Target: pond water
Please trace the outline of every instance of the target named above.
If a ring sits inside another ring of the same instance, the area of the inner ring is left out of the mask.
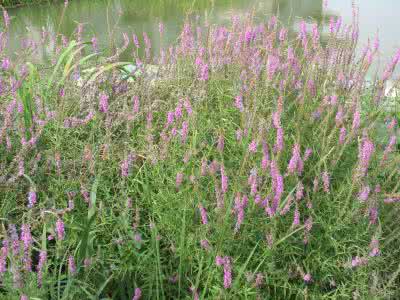
[[[108,41],[110,36],[121,37],[123,32],[134,32],[141,34],[144,30],[149,35],[153,43],[153,49],[160,48],[160,40],[158,30],[158,22],[163,22],[166,28],[162,43],[169,43],[175,40],[187,15],[197,16],[212,23],[219,23],[228,22],[232,14],[243,14],[254,9],[259,17],[266,18],[272,15],[279,15],[280,19],[290,27],[295,28],[298,17],[307,18],[321,24],[324,16],[342,16],[345,22],[350,23],[352,18],[352,6],[351,1],[339,0],[328,0],[325,7],[325,0],[170,0],[70,0],[67,8],[64,12],[64,3],[37,5],[15,8],[8,11],[13,20],[9,33],[10,41],[9,49],[16,50],[20,47],[20,38],[25,35],[27,28],[31,31],[30,35],[39,38],[43,29],[49,32],[58,32],[69,36],[73,34],[76,29],[78,22],[86,24],[84,32],[88,38],[95,34],[104,47]],[[382,60],[386,61],[400,45],[397,31],[400,21],[398,14],[400,7],[400,0],[370,1],[353,0],[360,10],[360,45],[367,43],[369,37],[373,38],[375,34],[379,32]]]

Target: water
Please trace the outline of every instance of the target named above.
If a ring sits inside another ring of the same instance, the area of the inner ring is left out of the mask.
[[[70,0],[68,7],[64,13],[64,5],[63,0],[56,4],[38,5],[13,9],[8,12],[13,18],[10,34],[10,49],[19,49],[21,37],[25,35],[28,27],[32,36],[39,38],[43,29],[49,32],[58,32],[68,36],[72,35],[76,29],[78,22],[86,24],[85,31],[87,39],[96,34],[102,46],[106,47],[110,36],[122,38],[122,32],[134,32],[140,35],[145,31],[153,42],[153,50],[158,49],[160,42],[158,28],[159,21],[163,23],[166,29],[162,42],[167,44],[175,41],[184,21],[188,16],[192,18],[199,17],[203,22],[216,23],[229,22],[232,14],[244,14],[250,11],[255,10],[260,18],[266,18],[279,12],[281,18],[285,23],[294,22],[296,17],[306,17],[311,16],[320,22],[322,15],[322,0],[284,0],[280,1],[270,0],[161,0]],[[289,21],[292,13],[294,17]]]
[[[72,37],[79,21],[86,24],[84,34],[88,39],[95,34],[99,39],[101,46],[106,47],[110,37],[121,37],[123,32],[134,32],[141,34],[144,30],[149,35],[153,43],[153,49],[158,49],[161,43],[166,44],[175,41],[185,19],[188,15],[198,17],[211,23],[219,23],[228,22],[232,14],[244,14],[254,9],[259,17],[267,19],[270,15],[279,15],[281,21],[292,28],[296,28],[296,23],[299,18],[307,18],[312,22],[317,22],[321,24],[324,15],[329,16],[342,16],[345,22],[351,23],[352,11],[351,1],[339,0],[329,0],[326,8],[322,0],[180,0],[71,0],[64,13],[64,3],[37,5],[10,9],[9,13],[13,20],[9,35],[11,52],[20,49],[20,38],[26,35],[26,29],[30,30],[30,35],[39,38],[43,29],[49,32],[58,32]],[[381,43],[381,55],[382,61],[386,61],[400,45],[397,33],[397,28],[400,24],[400,18],[396,15],[400,8],[400,1],[396,0],[376,1],[363,1],[359,0],[354,2],[360,8],[360,45],[366,44],[369,37],[373,37],[378,31]],[[162,40],[160,41],[158,29],[159,22],[163,22],[166,30]]]

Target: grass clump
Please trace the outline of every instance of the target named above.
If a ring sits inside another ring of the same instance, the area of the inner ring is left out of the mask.
[[[272,17],[268,24],[258,23],[251,17],[233,17],[230,26],[201,25],[199,21],[185,24],[177,44],[153,54],[150,40],[144,33],[144,45],[124,34],[125,44],[111,55],[99,52],[95,37],[88,43],[83,43],[80,29],[75,37],[44,37],[39,43],[56,42],[53,61],[45,66],[29,64],[38,48],[30,42],[13,59],[2,54],[0,114],[0,200],[0,296],[9,299],[25,298],[38,299],[188,299],[286,299],[399,298],[399,241],[397,229],[400,197],[398,178],[400,157],[397,142],[398,129],[396,111],[388,110],[385,88],[399,58],[398,53],[383,75],[367,87],[364,78],[379,49],[368,44],[361,56],[355,54],[358,32],[356,24],[346,27],[336,20],[331,21],[330,31],[322,39],[316,23],[308,30],[303,20],[298,33],[289,32]],[[131,45],[143,49],[143,57],[133,52],[134,71],[118,58]]]

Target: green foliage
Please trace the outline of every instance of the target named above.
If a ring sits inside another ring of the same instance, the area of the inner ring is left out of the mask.
[[[195,54],[180,53],[177,60],[155,68],[146,61],[134,80],[128,80],[126,66],[132,62],[111,61],[86,52],[88,44],[71,41],[50,67],[29,64],[18,93],[23,113],[15,113],[7,132],[11,147],[0,141],[1,183],[0,200],[0,239],[12,241],[11,224],[29,224],[33,239],[31,248],[24,250],[22,241],[18,252],[7,256],[7,271],[1,276],[0,297],[18,298],[23,293],[34,299],[131,299],[136,287],[140,288],[145,299],[190,299],[196,290],[202,299],[348,299],[398,299],[400,241],[398,231],[398,203],[386,204],[384,199],[399,192],[399,152],[396,144],[388,161],[383,162],[383,154],[389,138],[396,131],[378,127],[388,116],[382,106],[374,104],[374,90],[365,90],[363,84],[345,87],[335,81],[340,71],[364,75],[353,61],[352,69],[342,62],[334,67],[307,58],[300,43],[295,45],[301,70],[282,88],[278,88],[285,73],[278,71],[271,80],[266,68],[258,74],[251,69],[249,59],[261,46],[256,39],[235,55],[226,44],[220,58],[229,56],[232,62],[224,67],[214,66],[206,80],[199,78]],[[275,163],[285,183],[277,214],[271,216],[259,202],[276,193],[271,161]],[[365,175],[359,176],[360,148],[367,137],[376,143]],[[301,158],[308,148],[313,153],[304,163],[304,170],[290,173],[288,167],[295,144],[300,144]],[[216,265],[216,256],[230,256],[232,269],[232,286],[224,288],[224,268]],[[282,151],[274,150],[278,136],[273,113],[279,112],[284,134]],[[39,250],[47,253],[42,285],[38,287],[38,271]],[[14,94],[1,95],[1,122],[7,119],[7,107],[14,99]],[[240,228],[237,195],[249,197]],[[358,104],[362,108],[360,128],[352,129],[353,116]],[[360,192],[365,185],[375,188],[368,201],[359,201]],[[20,127],[27,129],[25,138],[38,137],[33,145],[22,145]],[[381,255],[369,256],[373,239],[379,240]],[[58,238],[56,220],[65,222],[65,239]],[[30,191],[37,191],[37,204],[27,208],[27,199]],[[343,56],[353,57],[354,48],[348,49],[341,44],[335,44]],[[26,251],[32,256],[33,272],[25,271]],[[350,261],[356,257],[368,258],[368,263],[352,267]],[[325,96],[338,95],[338,105],[325,104]],[[257,171],[257,192],[252,192],[250,175]],[[229,180],[227,189],[221,196],[223,169]],[[344,142],[339,144],[340,127],[347,127],[348,133]],[[266,66],[270,54],[260,51],[260,65]],[[239,93],[243,96],[243,112],[234,105]],[[322,47],[313,50],[319,58],[331,52]],[[346,114],[341,123],[335,118],[341,105]],[[15,270],[20,270],[21,287],[15,288]],[[286,58],[289,45],[277,45],[282,56]],[[207,212],[208,224],[202,224],[201,204]],[[166,121],[167,112],[175,112],[174,121],[169,125]],[[310,78],[314,78],[315,94],[307,87]],[[261,284],[255,284],[256,273],[265,277]],[[220,138],[224,139],[224,150],[217,148]],[[139,110],[135,111],[135,95],[140,100]],[[330,183],[323,182],[325,172],[329,173]],[[269,165],[261,166],[267,152]],[[206,49],[218,48],[209,40]],[[183,120],[188,123],[188,131],[185,137]],[[377,221],[372,216],[374,207],[378,210]],[[178,185],[176,177],[181,174],[184,181]],[[107,101],[106,108],[99,109],[101,101]],[[305,273],[313,276],[311,281],[304,280]],[[154,80],[149,68],[157,69]],[[23,175],[17,175],[21,164],[24,168]],[[300,185],[304,185],[304,194],[299,196]],[[293,222],[298,211],[300,224]],[[297,79],[304,84],[294,89]],[[292,204],[284,215],[284,209],[288,202]],[[75,269],[68,264],[71,259],[76,263]]]
[[[14,7],[24,5],[30,5],[39,4],[47,2],[48,3],[56,1],[60,1],[58,0],[2,0],[2,1],[1,5],[4,7]]]

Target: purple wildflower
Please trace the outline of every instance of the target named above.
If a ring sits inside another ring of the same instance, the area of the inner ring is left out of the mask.
[[[272,212],[275,213],[279,205],[280,200],[284,189],[283,184],[283,178],[279,171],[278,166],[275,160],[272,160],[271,163],[270,168],[271,168],[270,172],[272,179],[272,189],[274,193],[274,196],[272,208]]]
[[[334,95],[330,96],[330,105],[334,106],[336,105],[338,100],[338,96],[337,95]]]
[[[219,163],[215,160],[213,160],[210,164],[208,169],[209,169],[210,174],[212,174],[212,175],[216,173],[221,167]]]
[[[288,30],[286,28],[282,28],[281,30],[280,28],[279,34],[279,38],[280,42],[286,41],[285,40],[287,36]]]
[[[205,176],[207,175],[208,167],[207,160],[204,158],[202,158],[201,163],[201,176]]]
[[[359,200],[363,202],[367,201],[370,191],[370,187],[368,186],[364,186],[361,190],[358,196]]]
[[[185,99],[183,103],[183,105],[189,117],[190,116],[193,114],[193,110],[190,102],[189,99]]]
[[[251,189],[251,195],[254,196],[257,192],[257,170],[258,169],[255,168],[251,169],[250,174],[248,180],[248,184],[250,185]]]
[[[357,256],[353,258],[351,262],[351,266],[354,268],[359,266],[366,265],[368,261],[368,259],[366,258],[361,258],[358,256]]]
[[[36,266],[38,276],[37,277],[38,287],[40,287],[42,286],[43,270],[45,263],[46,265],[47,257],[47,252],[45,251],[40,251],[39,256],[39,261],[37,267]]]
[[[380,255],[379,244],[379,240],[375,238],[374,238],[371,240],[370,247],[371,250],[369,254],[370,257],[374,257]]]
[[[129,174],[129,169],[131,165],[134,158],[132,154],[129,154],[127,158],[121,162],[120,168],[121,170],[121,176],[123,177],[127,177]]]
[[[295,170],[302,171],[302,167],[303,163],[302,158],[301,160],[300,146],[297,142],[293,147],[292,152],[292,156],[289,162],[288,167],[288,171],[287,169],[288,174],[294,174]]]
[[[359,157],[359,168],[360,176],[365,176],[367,172],[370,161],[375,148],[374,144],[367,138],[365,138],[360,148]]]
[[[373,206],[369,208],[369,220],[371,225],[376,224],[378,217],[378,208],[375,206]]]
[[[209,78],[209,68],[208,64],[203,63],[200,67],[199,80],[202,81],[207,81]]]
[[[304,162],[308,160],[308,158],[312,155],[312,151],[313,152],[311,148],[307,148],[305,151],[303,160]]]
[[[164,31],[164,24],[161,22],[159,22],[159,27],[158,25],[160,35],[163,35]]]
[[[304,224],[305,226],[305,230],[306,232],[310,232],[312,228],[313,224],[313,219],[311,216],[307,218]]]
[[[241,141],[243,136],[243,131],[241,129],[237,129],[235,133],[236,137],[237,142],[238,141]]]
[[[176,179],[176,186],[178,189],[181,185],[183,181],[183,173],[179,172],[178,174],[177,172]]]
[[[99,99],[99,108],[100,112],[107,113],[108,111],[108,103],[109,97],[105,93],[101,93]]]
[[[28,208],[31,208],[36,204],[37,200],[37,195],[35,191],[34,190],[30,190],[32,191],[29,191],[28,196]]]
[[[329,193],[330,183],[330,177],[328,172],[324,171],[322,174],[322,179],[324,187],[324,192]]]
[[[336,126],[340,127],[339,126],[343,123],[344,114],[343,107],[341,106],[339,106],[338,110],[335,117]]]
[[[206,250],[208,251],[210,248],[210,246],[208,240],[204,239],[203,238],[200,242],[201,247]]]
[[[307,30],[305,21],[303,20],[301,20],[300,23],[299,28],[300,26],[299,30],[299,34],[298,38],[301,39],[306,38],[307,34]]]
[[[136,34],[132,34],[133,41],[135,46],[137,47],[135,48],[139,48],[140,47],[138,38]]]
[[[264,170],[265,171],[268,167],[270,163],[269,152],[268,146],[264,140],[263,145],[263,155],[261,165],[262,170]]]
[[[297,204],[294,212],[294,213],[292,226],[295,227],[299,225],[300,223],[300,212],[298,207]]]
[[[18,166],[18,176],[23,176],[25,173],[25,163],[23,159],[24,158],[19,157]]]
[[[68,269],[70,274],[73,275],[76,273],[76,268],[74,258],[71,254],[71,256],[69,256],[68,261]]]
[[[303,278],[304,282],[306,283],[310,283],[312,281],[312,277],[311,274],[308,273],[304,275]]]
[[[216,256],[216,260],[215,261],[217,266],[222,266],[224,263],[224,258],[223,258],[220,256]]]
[[[7,10],[3,9],[3,17],[4,23],[6,28],[8,28],[10,24],[10,18],[8,14]]]
[[[231,265],[230,258],[227,256],[224,257],[216,256],[216,265],[219,266],[223,266],[224,268],[224,288],[227,289],[231,287],[232,282]]]
[[[300,180],[296,188],[296,200],[299,201],[304,197],[304,187],[301,181]]]
[[[244,219],[244,209],[247,205],[248,203],[248,199],[246,195],[245,194],[242,198],[239,193],[238,193],[235,199],[235,205],[234,209],[236,213],[237,217],[237,219],[234,231],[235,233],[239,231],[241,225]]]
[[[307,87],[311,95],[314,96],[316,95],[316,89],[314,81],[311,78],[309,81],[308,79],[307,86]]]
[[[183,107],[183,103],[182,105],[181,100],[177,105],[174,112],[175,116],[175,117],[177,120],[180,119],[183,115],[183,110],[182,112]]]
[[[275,30],[275,27],[277,23],[277,17],[275,16],[271,16],[271,17],[268,23],[268,30],[272,31]]]
[[[387,66],[382,76],[382,81],[384,81],[388,80],[391,75],[392,75],[393,71],[400,59],[400,48],[396,53],[392,60]]]
[[[23,224],[21,227],[21,241],[23,241],[24,249],[24,251],[27,251],[30,247],[33,241],[32,238],[30,228],[31,227],[27,224]]]
[[[339,144],[344,144],[347,132],[346,133],[346,129],[347,128],[343,127],[340,129],[339,140]]]
[[[74,208],[75,207],[74,200],[72,200],[72,199],[68,201],[68,209],[67,207],[68,211],[72,211]]]
[[[279,109],[277,112],[273,112],[272,115],[272,123],[274,127],[275,128],[277,129],[281,127],[281,112]]]
[[[353,131],[357,130],[359,128],[360,124],[361,117],[359,109],[356,109],[353,115],[353,119],[352,128]]]
[[[241,95],[239,95],[235,97],[235,107],[241,112],[245,111],[244,110],[243,101],[243,96]]]
[[[280,61],[278,56],[273,55],[269,55],[268,57],[267,64],[267,75],[269,80],[272,80],[275,74],[278,70],[280,66]]]
[[[4,57],[6,58],[3,58],[1,66],[4,71],[5,69],[5,71],[10,69],[11,65],[10,59],[8,57]]]
[[[388,198],[384,199],[384,203],[388,203],[387,204],[400,202],[400,197],[391,197],[393,198]]]
[[[173,123],[174,121],[174,113],[173,111],[169,111],[167,114],[167,121],[165,127],[167,127]]]
[[[182,121],[181,137],[182,144],[183,143],[185,143],[187,139],[189,129],[189,125],[187,121],[184,121],[183,123]]]
[[[250,153],[255,153],[257,150],[257,141],[255,140],[253,140],[249,145],[248,149]]]
[[[232,282],[231,265],[230,259],[229,257],[225,257],[224,272],[224,288],[227,289],[231,287]]]
[[[203,205],[200,202],[199,207],[199,209],[201,217],[202,223],[203,225],[207,225],[208,223],[207,212]]]
[[[64,222],[63,222],[59,217],[56,222],[56,231],[58,240],[64,240],[65,234]]]
[[[281,126],[277,130],[276,143],[274,147],[275,152],[279,153],[280,152],[283,150],[284,142],[284,132]]]

